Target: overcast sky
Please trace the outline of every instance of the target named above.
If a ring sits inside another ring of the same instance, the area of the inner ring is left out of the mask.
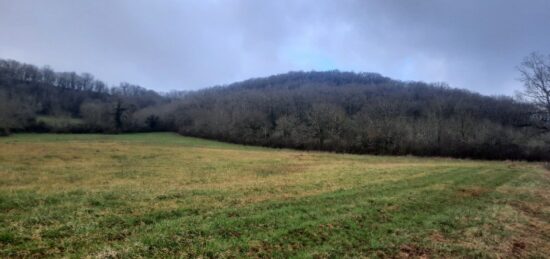
[[[370,1],[339,0],[283,1],[253,0],[247,1],[197,0],[193,1],[105,0],[0,0],[0,58],[8,58],[38,65],[49,65],[59,71],[89,72],[111,84],[127,81],[160,91],[197,89],[220,84],[295,70],[340,70],[362,72],[377,72],[390,77],[403,80],[444,81],[455,87],[468,89],[487,94],[512,94],[521,87],[515,66],[533,50],[550,55],[550,0],[460,0],[390,0]]]

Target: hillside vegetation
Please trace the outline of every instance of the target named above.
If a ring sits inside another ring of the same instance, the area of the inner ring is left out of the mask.
[[[235,145],[163,133],[95,135],[16,134],[0,140],[0,257],[78,257],[91,256],[103,258],[152,257],[355,257],[368,256],[391,257],[544,257],[550,254],[550,173],[537,164],[520,162],[496,162],[430,158],[351,155],[284,150]]]
[[[160,94],[136,85],[124,83],[114,87],[109,87],[89,74],[78,74],[70,72],[55,72],[48,68],[41,68],[13,61],[0,60],[0,127],[6,135],[12,132],[55,132],[106,133],[168,131],[194,136],[243,144],[311,150],[324,150],[351,153],[463,157],[485,159],[550,160],[550,115],[534,103],[520,102],[508,97],[491,97],[453,88],[441,83],[406,82],[395,80],[373,73],[355,73],[334,71],[322,72],[293,72],[190,92],[173,92],[169,94]]]

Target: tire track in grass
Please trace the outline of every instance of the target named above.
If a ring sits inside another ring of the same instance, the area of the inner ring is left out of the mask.
[[[451,169],[445,172],[434,172],[419,178],[368,186],[345,191],[338,191],[288,202],[267,202],[243,208],[221,210],[207,216],[202,215],[178,218],[149,226],[140,234],[131,239],[148,247],[149,255],[154,255],[161,250],[171,254],[178,254],[182,251],[195,252],[195,255],[212,253],[216,254],[228,249],[242,255],[279,253],[283,255],[293,255],[295,249],[307,250],[312,253],[322,246],[327,253],[343,255],[350,251],[359,251],[366,254],[377,252],[392,254],[403,242],[425,238],[429,233],[429,228],[453,232],[460,228],[461,224],[453,225],[453,216],[461,215],[460,210],[471,210],[470,214],[483,211],[483,205],[491,202],[491,196],[495,188],[517,177],[520,173],[516,172],[479,169],[475,172],[466,172],[460,169]],[[165,242],[179,236],[182,240],[189,235],[188,230],[202,237],[197,239],[208,243],[208,250],[203,247],[204,243],[182,242]],[[477,196],[459,196],[461,188],[469,188],[473,186],[489,190]],[[446,181],[449,188],[430,190],[429,187]],[[147,237],[147,232],[163,234]],[[135,238],[144,234],[145,238]]]

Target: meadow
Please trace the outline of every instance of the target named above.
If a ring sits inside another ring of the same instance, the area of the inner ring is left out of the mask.
[[[351,257],[547,257],[550,253],[550,172],[540,164],[510,161],[484,161],[432,158],[353,155],[243,146],[180,136],[169,133],[146,133],[113,135],[73,134],[18,134],[0,139],[0,257],[84,257],[107,258],[150,257],[296,257],[300,258]]]

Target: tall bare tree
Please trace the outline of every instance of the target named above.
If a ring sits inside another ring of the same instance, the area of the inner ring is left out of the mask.
[[[125,107],[120,99],[117,99],[112,113],[115,125],[115,129],[118,131],[122,130],[123,125],[123,121],[126,117],[126,113],[125,112],[129,109]]]
[[[524,83],[525,88],[523,94],[530,99],[539,107],[548,114],[550,114],[550,56],[545,56],[538,53],[532,53],[525,58],[518,68],[521,74],[520,80]]]

